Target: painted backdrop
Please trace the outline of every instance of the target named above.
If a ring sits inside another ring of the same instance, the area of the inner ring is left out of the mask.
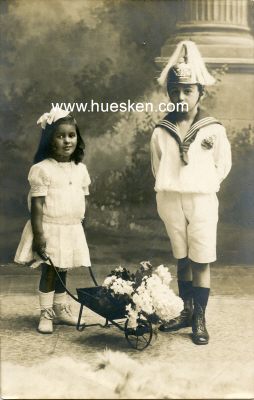
[[[161,0],[152,1],[54,0],[1,0],[1,39],[0,90],[1,94],[0,139],[1,143],[0,240],[1,263],[11,262],[24,224],[28,217],[26,199],[28,190],[27,175],[40,135],[40,130],[36,123],[39,116],[50,109],[51,102],[86,102],[92,99],[99,102],[146,101],[157,102],[166,98],[156,82],[158,67],[153,60],[160,55],[162,46],[175,31],[177,2]],[[143,259],[156,259],[164,261],[170,258],[170,248],[164,228],[156,213],[152,176],[150,166],[149,143],[153,127],[160,115],[156,113],[89,113],[75,111],[75,115],[86,144],[86,161],[92,180],[86,224],[93,263],[138,262]],[[253,211],[254,186],[253,175],[254,166],[253,123],[237,129],[228,126],[228,135],[232,144],[233,158],[233,168],[219,195],[221,201],[218,251],[220,263],[253,263],[254,218]],[[227,71],[222,69],[215,72],[219,82],[206,99],[203,106],[212,113],[213,104],[219,102],[222,95],[219,89]]]

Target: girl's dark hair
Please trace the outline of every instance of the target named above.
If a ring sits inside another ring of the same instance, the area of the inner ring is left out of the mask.
[[[84,154],[85,144],[82,138],[78,127],[76,121],[72,115],[68,114],[67,116],[58,120],[50,125],[47,123],[45,129],[42,130],[41,137],[38,148],[35,154],[33,162],[35,164],[40,162],[47,158],[52,157],[52,140],[55,132],[57,128],[60,124],[66,123],[73,124],[75,127],[77,135],[77,144],[76,148],[74,152],[69,159],[73,160],[77,164],[83,160]]]

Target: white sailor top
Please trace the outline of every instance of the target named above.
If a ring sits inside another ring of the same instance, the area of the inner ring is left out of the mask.
[[[152,135],[151,142],[151,153],[152,169],[155,179],[155,191],[171,191],[183,193],[214,193],[219,191],[220,184],[228,174],[231,168],[231,150],[225,129],[215,118],[209,116],[199,109],[198,112],[192,124],[183,141],[180,136],[175,121],[175,117],[174,113],[170,113],[161,121],[156,126]]]

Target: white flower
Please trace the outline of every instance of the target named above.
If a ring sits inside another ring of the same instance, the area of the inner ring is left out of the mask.
[[[170,272],[163,265],[159,265],[151,276],[143,276],[141,283],[134,291],[133,287],[136,281],[128,281],[118,278],[114,275],[106,278],[103,285],[112,290],[115,294],[126,295],[130,298],[130,303],[126,308],[127,313],[129,320],[128,326],[136,328],[138,315],[142,312],[147,315],[155,314],[161,321],[167,321],[179,315],[183,308],[183,301],[177,296],[175,294],[169,285],[172,279]],[[145,270],[151,268],[151,264],[148,262],[142,262],[141,265]],[[120,267],[115,270],[122,272]]]
[[[122,295],[126,294],[130,297],[134,290],[133,287],[134,282],[130,281],[123,280],[122,278],[118,278],[114,275],[111,276],[107,277],[104,281],[102,285],[103,286],[107,288],[112,290],[115,294],[122,294]]]
[[[133,301],[136,306],[136,310],[139,311],[143,311],[148,314],[152,314],[154,311],[152,300],[152,299],[149,295],[148,291],[142,288],[142,286],[140,286],[137,290],[138,293],[134,293],[133,297],[132,298]]]
[[[172,278],[171,274],[167,268],[162,265],[161,265],[157,267],[155,271],[161,279],[162,281],[165,285],[169,285],[169,284],[172,280]]]
[[[163,320],[167,320],[172,318],[178,315],[183,308],[183,303],[181,299],[175,295],[173,291],[169,288],[168,283],[171,279],[171,275],[166,268],[160,266],[158,271],[160,275],[154,274],[150,277],[144,278],[142,284],[137,290],[139,297],[134,299],[135,293],[133,299],[134,303],[138,305],[139,309],[144,311],[148,314],[155,313],[159,318]],[[162,276],[167,284],[164,284],[160,276]]]
[[[130,304],[126,306],[127,316],[129,320],[128,325],[128,327],[132,328],[136,328],[138,324],[137,322],[138,316],[138,312],[132,308],[131,304]]]
[[[102,282],[102,286],[108,287],[109,288],[117,278],[115,275],[111,275],[113,276],[106,277],[103,283]]]
[[[116,270],[113,271],[118,272],[123,272],[123,268],[120,266],[114,269]]]

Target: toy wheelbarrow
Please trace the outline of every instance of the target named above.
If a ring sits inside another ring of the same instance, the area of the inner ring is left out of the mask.
[[[44,260],[49,262],[54,269],[61,283],[71,298],[80,304],[80,308],[78,320],[76,328],[79,331],[83,331],[85,328],[93,326],[107,327],[114,326],[123,331],[126,339],[129,345],[136,350],[143,350],[150,344],[153,334],[151,322],[144,315],[140,315],[137,321],[137,327],[135,328],[130,327],[129,320],[126,316],[126,301],[117,299],[110,295],[103,286],[99,286],[95,278],[91,267],[87,267],[89,268],[90,275],[95,285],[94,287],[82,288],[77,288],[77,297],[74,296],[65,286],[57,269],[50,258],[45,254]],[[106,321],[104,325],[98,323],[94,324],[81,324],[81,319],[84,305],[85,306],[102,317],[105,317]]]

